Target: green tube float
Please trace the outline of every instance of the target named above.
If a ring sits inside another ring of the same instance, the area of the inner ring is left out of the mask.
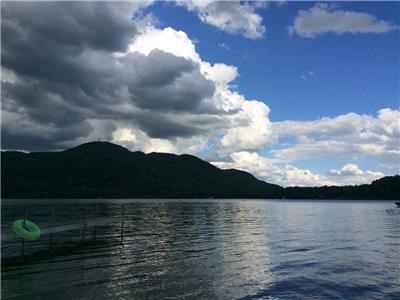
[[[17,220],[13,222],[12,228],[15,234],[19,237],[24,239],[25,240],[32,241],[36,240],[40,237],[41,233],[40,229],[37,225],[32,222],[28,220],[20,219]]]

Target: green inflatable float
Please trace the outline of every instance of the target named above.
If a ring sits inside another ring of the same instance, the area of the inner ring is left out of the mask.
[[[20,219],[17,220],[13,222],[12,228],[14,232],[17,236],[22,238],[25,240],[32,241],[36,240],[40,237],[41,233],[40,229],[37,225],[32,222],[28,220]]]

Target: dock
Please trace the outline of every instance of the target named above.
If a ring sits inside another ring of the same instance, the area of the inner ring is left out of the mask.
[[[120,217],[100,217],[98,218],[94,218],[83,221],[79,220],[80,219],[70,220],[72,221],[67,223],[41,224],[37,224],[41,230],[41,237],[46,235],[63,232],[75,230],[86,229],[91,227],[108,225],[117,222],[121,220]],[[14,240],[19,239],[11,229],[10,227],[6,229],[2,229],[1,242]]]
[[[17,236],[12,229],[12,221],[2,224],[1,233],[2,251],[4,245],[13,245],[14,249],[12,253],[16,253],[22,263],[26,261],[25,256],[27,255],[26,250],[27,246],[38,242],[47,248],[46,253],[52,254],[55,246],[54,241],[60,234],[71,231],[75,231],[74,237],[77,237],[80,244],[84,245],[88,239],[96,242],[97,228],[109,225],[117,226],[120,232],[121,244],[123,241],[124,235],[125,211],[125,205],[122,203],[120,210],[118,207],[113,216],[98,216],[97,211],[97,204],[92,212],[92,216],[88,216],[86,208],[86,204],[82,206],[82,211],[81,216],[66,220],[64,215],[63,221],[55,222],[55,213],[54,205],[49,205],[48,209],[49,213],[48,217],[41,215],[42,222],[35,222],[35,215],[30,215],[26,204],[23,208],[23,212],[16,215],[14,220],[19,219],[24,219],[32,221],[40,228],[41,233],[39,239],[35,241],[27,241]],[[48,220],[48,222],[43,222],[43,219]]]

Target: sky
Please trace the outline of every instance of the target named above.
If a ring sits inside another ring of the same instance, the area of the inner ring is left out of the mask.
[[[399,109],[400,25],[400,2],[297,2],[291,1],[259,2],[217,1],[137,2],[1,2],[1,147],[5,150],[38,151],[56,151],[99,139],[119,144],[133,151],[183,153],[196,155],[221,168],[235,168],[247,171],[260,179],[285,186],[309,186],[358,184],[369,183],[384,176],[400,173],[400,113]]]

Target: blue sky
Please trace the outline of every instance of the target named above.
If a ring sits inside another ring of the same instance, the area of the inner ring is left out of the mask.
[[[399,109],[399,50],[399,30],[393,30],[382,33],[326,33],[314,38],[306,38],[290,34],[288,29],[300,10],[308,10],[315,6],[318,2],[288,2],[283,5],[270,5],[256,11],[262,17],[266,32],[262,38],[250,39],[240,34],[229,33],[201,21],[194,13],[170,3],[158,2],[147,9],[158,19],[160,27],[169,27],[186,32],[190,38],[196,42],[196,50],[204,60],[213,63],[221,62],[238,67],[239,75],[233,83],[238,91],[250,99],[256,99],[267,104],[271,111],[269,115],[271,122],[288,120],[309,121],[325,117],[334,117],[351,112],[359,114],[376,115],[378,110],[384,108]],[[400,7],[398,2],[335,2],[333,10],[367,13],[392,24],[400,24]],[[326,159],[304,159],[296,162],[296,167],[321,174],[340,165],[346,165],[348,158],[332,156]],[[366,169],[373,169],[389,173],[394,172],[383,169],[375,157],[362,156],[351,160]],[[293,139],[281,139],[281,143],[263,149],[258,153],[271,158],[271,150],[279,149],[283,142],[293,143]]]
[[[266,35],[262,39],[251,40],[239,34],[230,34],[200,21],[195,14],[173,4],[164,2],[157,2],[148,8],[158,19],[161,27],[169,27],[186,32],[190,38],[196,41],[196,50],[204,60],[214,63],[221,62],[238,67],[240,76],[235,81],[239,91],[249,98],[264,101],[271,109],[270,120],[279,121],[290,119],[297,120],[312,120],[322,116],[334,116],[349,112],[373,114],[382,107],[399,108],[399,31],[393,31],[381,34],[328,34],[312,39],[306,39],[288,34],[288,27],[300,9],[308,9],[314,6],[317,2],[290,2],[281,6],[271,5],[258,11],[267,29]],[[400,24],[400,7],[398,2],[339,2],[338,6],[345,10],[366,12],[374,15],[379,19],[390,21],[395,24]]]
[[[400,25],[400,2],[312,2],[284,1],[276,2],[200,1],[186,0],[177,2],[148,1],[138,2],[2,2],[2,148],[32,151],[60,150],[100,138],[122,145],[133,151],[183,153],[196,155],[221,168],[235,168],[247,171],[263,180],[283,185],[335,185],[368,183],[381,177],[400,173],[400,113],[399,109]]]

